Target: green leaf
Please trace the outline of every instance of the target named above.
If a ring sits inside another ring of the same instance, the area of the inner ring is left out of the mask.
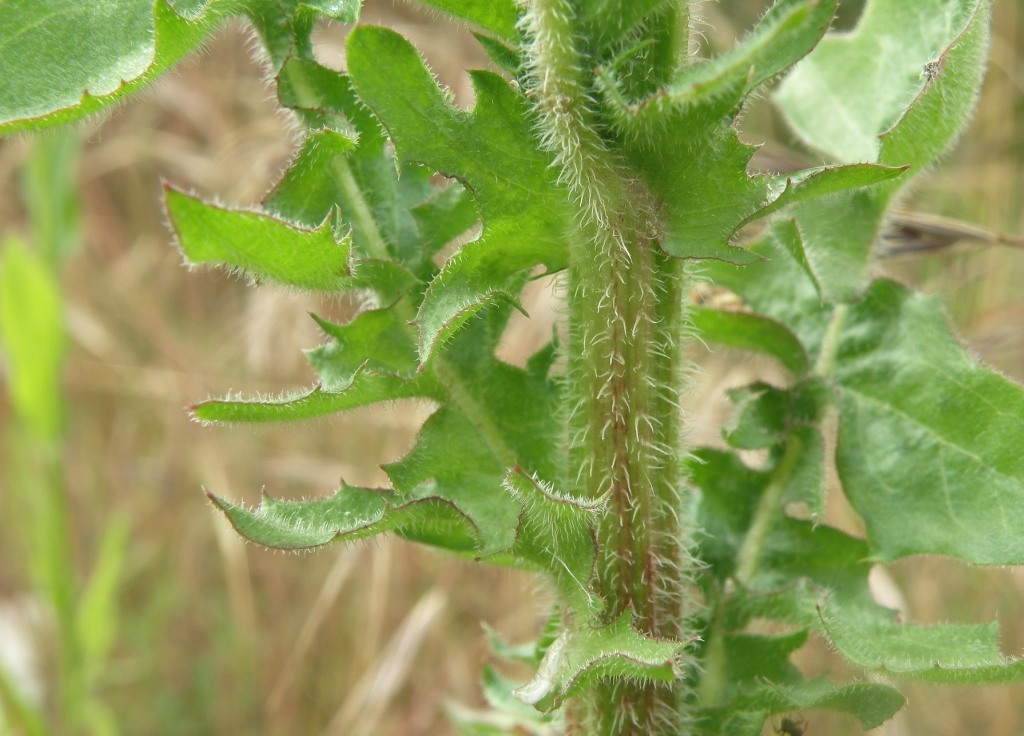
[[[795,224],[790,220],[778,220],[771,223],[765,237],[748,249],[763,260],[755,266],[741,269],[730,264],[711,261],[703,265],[710,280],[717,285],[729,289],[739,296],[747,307],[755,313],[778,322],[795,335],[808,356],[808,363],[812,365],[817,361],[826,330],[831,308],[823,303],[817,284],[804,257],[803,244]]]
[[[665,232],[660,244],[667,253],[678,258],[724,260],[741,266],[757,262],[757,255],[729,244],[742,226],[788,205],[883,183],[901,175],[900,169],[865,166],[812,169],[787,177],[748,176],[746,170],[755,148],[741,143],[733,126],[745,96],[790,66],[815,46],[831,22],[836,3],[817,0],[783,0],[774,5],[751,34],[731,52],[714,60],[686,65],[674,81],[637,104],[629,102],[618,87],[613,69],[599,70],[599,79],[614,120],[625,134],[631,160],[664,203]],[[679,151],[666,157],[664,151]]]
[[[535,676],[516,691],[516,695],[522,702],[533,705],[544,712],[552,710],[592,681],[601,678],[624,678],[647,682],[652,681],[672,682],[681,676],[677,661],[683,647],[679,642],[663,641],[639,634],[631,625],[627,612],[610,624],[599,628],[593,628],[585,624],[571,630],[567,629],[550,645]]]
[[[338,207],[343,222],[352,229],[353,248],[358,259],[395,260],[417,277],[428,281],[437,270],[430,258],[453,238],[473,226],[478,217],[466,191],[457,182],[440,189],[430,183],[430,172],[418,164],[396,167],[378,123],[356,97],[348,76],[304,59],[290,58],[278,74],[278,92],[282,103],[296,110],[309,129],[298,160],[263,204],[264,208],[310,227],[320,224],[333,207]],[[345,149],[321,150],[318,139],[324,126],[345,131],[344,137],[355,135],[354,145]],[[417,211],[424,215],[427,227],[421,229]]]
[[[809,145],[840,161],[925,166],[951,141],[971,110],[984,66],[988,3],[975,0],[920,0],[911,4],[900,0],[871,0],[853,32],[830,34],[782,83],[774,98],[792,129]],[[904,137],[897,132],[904,122],[911,122],[922,150],[912,158],[896,159],[880,156],[881,135]],[[934,126],[927,130],[914,121],[923,117]],[[932,62],[938,62],[937,67],[925,67]]]
[[[783,684],[768,682],[760,683],[715,714],[715,722],[727,722],[729,718],[744,712],[760,714],[762,719],[770,715],[812,710],[830,710],[849,714],[855,717],[863,729],[868,730],[878,727],[898,712],[905,704],[905,698],[896,690],[888,685],[869,683],[855,683],[844,685],[837,685],[822,678]],[[706,733],[726,733],[717,729]]]
[[[207,400],[190,407],[190,412],[197,421],[208,423],[261,423],[305,420],[384,402],[407,398],[431,398],[439,395],[439,389],[429,377],[419,376],[411,381],[396,376],[358,372],[342,391],[329,391],[318,386],[303,392],[276,397],[243,397]]]
[[[348,155],[356,144],[353,138],[333,130],[324,129],[316,131],[308,131],[294,159],[282,178],[261,204],[265,211],[297,225],[312,229],[322,224],[336,207],[340,197],[332,167],[335,160]]]
[[[351,75],[359,95],[387,127],[401,162],[422,162],[437,171],[458,178],[473,195],[484,225],[481,235],[454,255],[428,289],[416,320],[421,332],[419,354],[424,362],[474,314],[491,302],[515,300],[527,273],[541,263],[551,272],[565,267],[564,235],[570,221],[560,188],[555,184],[550,157],[537,148],[525,100],[498,76],[485,72],[471,73],[477,103],[470,113],[454,109],[429,73],[415,49],[397,34],[383,28],[359,27],[348,37],[347,56]]]
[[[410,494],[432,482],[436,487],[431,491],[450,501],[476,522],[480,530],[480,557],[510,550],[517,540],[522,506],[504,486],[508,469],[518,466],[539,477],[557,477],[556,443],[557,427],[553,419],[559,391],[548,379],[501,362],[492,355],[508,317],[508,310],[493,309],[478,319],[455,340],[441,361],[433,364],[433,372],[447,393],[447,403],[427,420],[417,439],[417,444],[407,456],[385,468],[395,487]]]
[[[789,503],[802,504],[811,517],[817,519],[822,511],[824,492],[824,441],[818,428],[826,408],[833,400],[832,392],[822,380],[809,379],[788,389],[778,389],[760,382],[730,391],[729,397],[737,407],[733,416],[723,428],[723,437],[730,446],[740,449],[770,449],[767,469],[777,474],[786,473],[780,480],[779,502],[784,505]]]
[[[504,40],[515,44],[519,37],[517,26],[519,12],[515,0],[416,0],[419,2],[471,23],[494,34]]]
[[[783,443],[792,430],[804,427],[815,428],[823,417],[827,406],[833,402],[832,389],[820,378],[810,378],[786,389],[781,389],[759,382],[729,391],[729,398],[738,408],[723,430],[723,436],[731,446],[741,449],[760,449]]]
[[[211,263],[246,273],[256,279],[267,278],[283,284],[316,291],[342,291],[352,282],[348,261],[350,241],[348,236],[336,237],[332,223],[326,220],[315,230],[301,229],[269,215],[255,212],[233,211],[208,204],[167,187],[165,195],[166,207],[180,247],[188,260],[194,264]]]
[[[997,624],[966,625],[944,624],[928,626],[913,625],[853,615],[836,605],[827,605],[821,610],[821,626],[832,645],[849,661],[868,670],[904,678],[939,683],[978,685],[1024,681],[1024,659],[1005,657],[1000,650]]]
[[[18,240],[9,237],[0,251],[0,344],[7,366],[8,391],[15,409],[32,432],[44,440],[58,440],[63,422],[61,372],[66,344],[61,290],[54,273],[43,260]]]
[[[474,33],[474,36],[488,57],[498,68],[503,70],[514,78],[518,78],[524,70],[525,63],[524,58],[517,50],[491,37],[481,33]]]
[[[217,1],[192,20],[183,19],[163,0],[154,3],[125,0],[80,4],[56,0],[9,0],[0,5],[0,44],[6,68],[0,78],[0,134],[67,123],[106,108],[149,82],[199,45],[226,13],[226,3]]]
[[[846,606],[860,610],[877,611],[867,587],[867,577],[870,567],[867,543],[825,525],[785,517],[780,514],[773,521],[763,542],[756,573],[750,585],[752,590],[762,594],[789,588],[802,578],[811,581],[822,591],[827,590]],[[754,470],[744,464],[731,452],[703,448],[695,452],[688,465],[691,481],[701,491],[698,509],[698,522],[703,534],[700,552],[715,579],[722,582],[735,575],[738,554],[752,524],[759,500],[772,479],[772,470]],[[800,615],[799,622],[787,617],[787,622],[808,625],[815,620],[813,605],[817,596],[798,595],[794,598],[786,597],[785,606],[798,599],[804,606],[803,611],[788,613]],[[757,615],[767,615],[762,609]]]
[[[767,184],[770,202],[745,220],[743,224],[759,219],[790,205],[843,192],[847,192],[898,179],[910,166],[882,166],[870,164],[850,164],[852,165],[814,168],[803,170],[794,174],[772,177]],[[821,202],[815,202],[814,207],[821,206]]]
[[[460,184],[452,183],[439,192],[434,197],[419,204],[412,208],[411,212],[426,250],[431,256],[471,229],[480,219],[470,194]]]
[[[639,103],[630,104],[621,99],[617,99],[618,118],[630,134],[638,137],[658,126],[660,120],[672,111],[676,113],[698,106],[714,105],[725,110],[736,106],[751,92],[787,69],[811,51],[826,32],[835,14],[836,0],[779,0],[768,11],[753,30],[727,53],[717,58],[684,65],[667,86]],[[606,91],[613,92],[614,83],[609,76],[604,76]],[[620,22],[605,26],[620,34],[624,24]],[[631,12],[639,13],[646,3],[629,3],[640,7]],[[616,3],[605,3],[606,8]]]
[[[906,701],[894,688],[879,684],[835,684],[822,677],[806,680],[790,661],[790,655],[805,643],[808,633],[806,628],[786,635],[773,637],[745,634],[735,634],[723,638],[728,664],[725,680],[727,687],[720,700],[723,704],[703,711],[699,720],[701,732],[709,735],[722,733],[722,725],[742,713],[748,713],[758,729],[765,718],[771,715],[814,709],[844,712],[855,716],[865,730],[876,727],[896,713]]]
[[[78,641],[85,663],[92,677],[97,677],[106,669],[108,656],[118,634],[118,596],[130,535],[130,526],[124,517],[114,517],[103,530],[99,552],[88,581],[78,603],[75,622]]]
[[[336,325],[313,316],[321,328],[334,339],[324,346],[307,351],[307,358],[318,374],[323,390],[338,392],[350,387],[359,371],[388,374],[409,380],[415,377],[417,366],[415,348],[411,342],[408,326],[400,323],[394,310],[370,310],[361,313],[346,325]]]
[[[295,56],[310,59],[314,57],[311,36],[320,13],[344,23],[356,23],[362,0],[245,0],[244,11],[255,28],[271,62],[272,68],[276,71],[289,59]]]
[[[846,494],[865,521],[874,558],[887,561],[918,553],[948,554],[977,564],[1019,564],[1024,561],[1024,536],[1020,521],[1024,516],[1024,388],[978,365],[953,337],[936,299],[916,294],[892,281],[878,280],[870,288],[861,302],[851,307],[843,325],[836,360],[835,377],[842,391],[837,464]]]
[[[587,39],[593,47],[592,53],[598,54],[623,39],[630,39],[634,31],[643,27],[644,21],[666,10],[672,3],[668,0],[596,0],[579,4],[579,17],[577,22],[581,29],[580,36]]]
[[[420,431],[415,449],[400,461],[387,465],[385,469],[396,488],[409,489],[411,493],[428,493],[445,499],[477,523],[480,538],[479,555],[485,557],[510,549],[515,544],[521,510],[520,505],[502,489],[501,482],[505,470],[504,463],[496,457],[494,449],[481,440],[478,428],[462,413],[446,407],[433,414]],[[461,448],[457,454],[450,452],[453,447]]]
[[[264,496],[258,508],[252,509],[231,503],[213,495],[208,497],[227,517],[238,532],[247,539],[276,549],[310,549],[342,539],[356,540],[405,526],[431,523],[456,522],[447,528],[451,534],[438,542],[455,551],[467,551],[473,548],[472,538],[477,534],[470,520],[461,515],[453,506],[426,491],[413,498],[394,491],[356,488],[344,485],[333,496],[323,499],[299,501],[283,501]]]
[[[889,166],[911,166],[916,173],[924,170],[952,144],[971,112],[983,73],[987,51],[989,4],[986,0],[925,0],[911,4],[897,0],[873,0],[853,33],[828,36],[782,83],[775,99],[793,130],[809,144],[833,159],[851,162],[875,162]],[[829,300],[851,300],[863,291],[863,276],[888,203],[907,176],[878,187],[850,192],[809,205],[798,205],[795,212],[809,261]]]
[[[808,356],[799,340],[783,325],[773,319],[749,312],[733,312],[702,308],[690,309],[689,316],[699,335],[706,340],[739,349],[762,352],[775,358],[795,376],[803,376],[808,368]]]
[[[526,473],[520,468],[512,468],[505,478],[505,487],[522,508],[523,516],[518,538],[516,552],[547,571],[556,580],[565,600],[572,601],[582,610],[599,608],[598,602],[592,598],[588,584],[592,577],[597,543],[594,531],[604,502],[573,497],[557,491],[550,485]]]

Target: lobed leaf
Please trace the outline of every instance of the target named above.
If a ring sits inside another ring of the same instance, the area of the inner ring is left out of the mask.
[[[308,359],[320,378],[321,387],[328,391],[341,391],[349,387],[361,371],[386,374],[409,380],[415,378],[417,366],[415,350],[411,342],[407,325],[401,323],[393,310],[369,310],[361,313],[347,324],[337,325],[314,316],[314,319],[332,340],[325,345],[306,352]]]
[[[573,497],[555,490],[552,486],[526,473],[520,468],[509,469],[504,482],[505,487],[522,508],[523,515],[515,552],[548,572],[557,583],[566,601],[577,603],[580,611],[597,606],[588,587],[592,576],[597,543],[594,531],[604,502]]]
[[[435,486],[432,492],[450,501],[475,522],[480,530],[480,557],[513,550],[520,532],[522,505],[503,485],[509,468],[520,467],[541,477],[557,477],[556,445],[557,426],[553,418],[558,397],[557,387],[545,377],[506,364],[494,358],[493,351],[508,318],[508,311],[493,308],[479,318],[456,339],[441,360],[433,365],[433,371],[446,395],[446,403],[425,424],[412,451],[401,460],[384,467],[396,488],[410,494],[430,481]]]
[[[962,125],[973,104],[984,63],[987,2],[976,0],[921,0],[912,4],[897,0],[871,0],[853,32],[831,34],[782,82],[774,99],[793,130],[811,146],[842,162],[878,162],[893,165],[912,164],[917,168],[932,162],[936,141],[945,148]],[[936,124],[932,131],[919,130],[918,141],[930,141],[919,156],[900,160],[880,157],[881,135],[891,136],[908,115],[915,118],[925,114]],[[933,106],[938,96],[942,98],[941,106]],[[924,101],[928,111],[916,109]],[[925,66],[938,61],[938,67]]]
[[[772,523],[763,542],[758,566],[749,586],[761,602],[787,612],[785,622],[809,625],[815,620],[813,605],[827,590],[846,607],[877,612],[867,586],[869,568],[867,543],[826,525],[788,518],[780,514]],[[698,522],[703,532],[701,555],[716,580],[723,582],[735,575],[739,551],[751,527],[758,504],[772,478],[773,465],[764,471],[747,467],[733,452],[703,448],[695,452],[688,468],[692,482],[700,491]],[[795,584],[802,579],[812,582],[818,591],[810,597]],[[771,617],[768,608],[758,608],[755,615]],[[781,600],[765,595],[790,590]],[[802,608],[793,608],[794,602],[799,602]]]
[[[489,303],[515,300],[527,273],[542,263],[549,272],[565,267],[564,233],[570,220],[560,188],[555,183],[549,156],[536,147],[525,100],[498,76],[485,72],[471,73],[477,103],[471,112],[456,111],[448,102],[413,47],[392,30],[362,26],[349,35],[347,56],[351,75],[358,94],[387,127],[400,161],[422,163],[437,171],[459,179],[472,194],[484,224],[479,238],[460,249],[428,288],[416,319],[420,330],[419,355],[423,363],[473,315]]]
[[[68,3],[63,0],[10,0],[0,5],[0,44],[5,60],[5,72],[0,79],[0,134],[70,123],[109,107],[148,84],[196,48],[228,16],[245,13],[259,31],[276,68],[294,54],[311,54],[309,36],[319,13],[350,24],[358,18],[359,0],[316,0],[282,3],[265,0],[110,0],[97,4]]]
[[[896,714],[905,704],[905,698],[895,689],[887,685],[871,683],[856,683],[837,685],[821,678],[782,685],[770,682],[760,683],[725,707],[705,716],[703,725],[713,727],[703,730],[706,734],[731,733],[735,731],[721,731],[721,724],[728,724],[744,714],[751,714],[751,722],[758,728],[763,720],[773,715],[811,710],[829,710],[853,715],[864,730],[875,729]]]
[[[256,212],[234,211],[208,204],[168,187],[165,192],[166,207],[180,247],[188,260],[194,264],[210,263],[244,272],[256,279],[266,278],[283,284],[316,291],[340,291],[350,284],[349,252],[350,240],[348,236],[336,237],[332,223],[326,220],[315,230],[301,229],[269,215]]]

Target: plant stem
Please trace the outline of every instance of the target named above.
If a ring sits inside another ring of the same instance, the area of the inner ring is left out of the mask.
[[[569,414],[569,481],[581,495],[607,501],[597,530],[598,546],[593,586],[606,603],[603,615],[607,623],[629,609],[636,629],[656,637],[686,639],[685,587],[688,577],[687,529],[681,514],[681,433],[678,397],[682,360],[678,345],[685,326],[682,296],[685,276],[681,263],[664,255],[657,243],[659,229],[655,200],[610,143],[602,139],[588,109],[590,87],[582,70],[594,67],[576,52],[573,7],[567,0],[534,0],[528,18],[536,104],[545,144],[554,152],[562,181],[577,206],[576,232],[570,244],[568,380]],[[682,711],[683,686],[662,687],[625,680],[602,681],[581,695],[569,710],[567,734],[611,736],[684,733],[686,719]]]

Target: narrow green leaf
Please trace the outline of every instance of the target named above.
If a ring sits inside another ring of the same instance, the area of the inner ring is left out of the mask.
[[[349,236],[336,237],[331,223],[326,220],[315,230],[302,229],[263,213],[225,210],[167,187],[165,194],[166,207],[182,251],[192,264],[210,263],[241,271],[256,279],[267,278],[283,284],[317,291],[341,291],[350,283],[349,256]]]
[[[6,360],[8,389],[14,408],[33,433],[45,440],[55,440],[59,437],[63,420],[61,373],[66,342],[61,291],[55,274],[42,259],[18,240],[8,238],[0,251],[0,347]]]
[[[867,534],[875,559],[888,560],[919,553],[948,554],[977,564],[1021,564],[1024,560],[1024,422],[1024,388],[978,365],[951,335],[947,321],[935,299],[916,294],[892,281],[878,280],[870,287],[863,300],[850,309],[840,337],[835,374],[842,393],[837,464],[846,494],[866,522]]]
[[[600,628],[593,628],[586,624],[571,630],[565,630],[549,647],[535,677],[516,691],[516,695],[522,702],[533,705],[543,712],[552,710],[595,679],[610,677],[647,681],[672,682],[681,676],[677,661],[683,647],[679,642],[663,641],[640,635],[630,624],[628,611],[610,624]]]
[[[190,408],[190,412],[197,421],[213,423],[260,423],[305,420],[384,402],[405,398],[434,397],[438,395],[438,387],[428,378],[405,380],[395,376],[368,374],[362,371],[340,392],[327,391],[318,386],[305,392],[277,397],[228,398],[204,401]]]
[[[966,625],[944,624],[928,626],[913,625],[852,615],[837,605],[827,605],[821,611],[821,626],[832,645],[849,661],[868,670],[910,679],[930,682],[975,685],[1017,682],[1024,680],[1024,659],[1006,657],[1000,650],[997,624]]]
[[[484,226],[480,238],[462,248],[429,287],[417,318],[421,334],[419,350],[421,361],[425,361],[474,314],[491,302],[516,299],[526,273],[541,263],[550,271],[560,270],[565,264],[564,234],[570,221],[560,189],[556,186],[548,154],[542,153],[534,142],[532,126],[523,97],[498,76],[485,72],[471,73],[477,103],[471,112],[456,111],[449,103],[413,47],[392,30],[362,26],[349,35],[347,56],[352,79],[360,96],[387,127],[401,162],[421,162],[435,170],[459,179],[474,196]]]
[[[769,203],[747,218],[743,224],[762,218],[791,204],[863,188],[897,179],[908,169],[910,165],[896,166],[882,166],[871,164],[850,164],[852,165],[824,167],[808,169],[792,174],[770,178],[768,183]],[[814,206],[819,206],[821,202],[816,202]]]
[[[474,36],[492,62],[500,69],[505,71],[514,78],[518,78],[524,70],[524,57],[515,49],[498,40],[481,33],[474,33]]]
[[[690,310],[690,317],[697,331],[702,338],[734,348],[765,353],[774,357],[796,377],[804,375],[808,368],[808,359],[802,344],[786,327],[773,319],[749,312],[735,312],[701,308],[695,308]]]
[[[118,634],[118,594],[129,541],[130,526],[124,517],[115,517],[103,528],[99,551],[88,581],[78,603],[75,623],[79,645],[86,665],[94,677],[107,667],[106,660]]]
[[[462,533],[446,540],[444,545],[456,551],[466,551],[474,546],[471,540],[476,534],[471,522],[446,502],[425,492],[419,497],[411,498],[394,491],[356,488],[344,485],[332,497],[322,499],[301,501],[281,501],[265,495],[257,509],[249,509],[210,495],[210,499],[225,515],[242,536],[264,546],[280,549],[310,549],[339,540],[355,540],[408,526],[456,516]]]

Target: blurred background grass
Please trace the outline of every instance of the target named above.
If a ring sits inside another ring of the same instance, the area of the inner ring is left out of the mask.
[[[171,243],[159,202],[161,177],[233,205],[253,204],[274,183],[294,148],[295,130],[276,106],[244,26],[223,27],[203,51],[104,121],[87,123],[74,133],[82,148],[70,180],[79,201],[78,245],[59,265],[69,341],[63,372],[64,431],[59,464],[69,523],[70,574],[79,589],[89,580],[113,518],[126,519],[128,543],[114,599],[118,614],[111,651],[94,683],[94,697],[111,712],[119,733],[161,736],[208,734],[448,734],[445,702],[480,705],[479,671],[487,656],[480,622],[487,622],[512,641],[532,637],[544,613],[545,594],[523,575],[457,562],[392,539],[296,557],[245,546],[207,506],[201,488],[255,502],[261,490],[288,497],[323,495],[342,477],[355,484],[382,484],[379,465],[402,456],[429,408],[407,402],[310,424],[259,428],[204,428],[189,422],[184,407],[197,400],[232,390],[275,392],[308,384],[313,377],[299,350],[319,341],[309,310],[343,319],[350,305],[265,288],[257,289],[214,271],[187,272]],[[1018,0],[996,0],[992,59],[979,110],[957,151],[904,202],[906,208],[975,222],[992,231],[1023,234],[1024,10]],[[963,339],[987,362],[1019,380],[1024,379],[1024,250],[974,239],[954,239],[933,250],[886,258],[881,268],[930,292],[942,293]],[[24,516],[39,479],[31,472],[8,472],[24,452],[24,429],[6,395],[0,391],[0,484],[0,661],[15,662],[27,696],[51,700],[65,663],[57,656],[58,618],[49,613],[31,572],[38,550]],[[1018,570],[972,569],[944,560],[914,558],[878,572],[877,589],[902,601],[911,620],[987,621],[999,617],[1008,655],[1024,651],[1024,573]],[[880,733],[1009,736],[1024,732],[1024,687],[969,689],[909,686],[910,707]],[[404,5],[368,1],[365,20],[393,25],[417,43],[460,104],[472,104],[464,68],[487,64],[469,34]],[[702,396],[692,402],[698,441],[715,441],[725,388],[750,380],[759,365],[747,356],[718,351],[703,356]],[[25,205],[23,175],[33,150],[29,139],[0,141],[0,232],[41,239]],[[707,44],[717,47],[753,23],[764,2],[705,3]],[[551,290],[533,289],[535,323],[517,322],[502,351],[510,360],[528,354],[550,333]],[[755,108],[747,117],[743,132],[752,143],[773,138],[783,147],[791,141],[770,116]],[[317,50],[327,65],[342,67],[344,27],[324,26]],[[817,643],[799,654],[810,671],[845,672]],[[807,734],[858,732],[849,722],[809,713]],[[834,490],[829,497],[830,521],[855,530],[857,521]],[[843,13],[855,18],[858,2],[848,2]]]

